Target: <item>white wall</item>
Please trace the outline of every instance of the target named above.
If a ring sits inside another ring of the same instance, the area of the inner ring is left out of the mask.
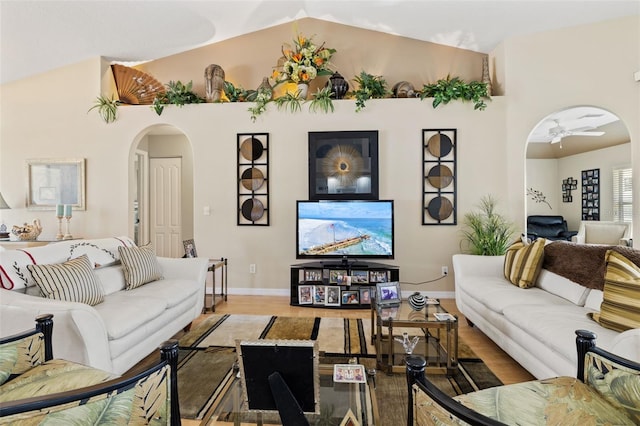
[[[545,197],[546,203],[534,200],[532,196],[527,195],[527,215],[560,215],[560,205],[562,200],[561,189],[557,182],[561,181],[558,175],[558,161],[555,159],[526,159],[526,165],[527,177],[526,184],[526,188],[540,191]]]
[[[231,291],[289,294],[289,265],[294,262],[295,200],[307,198],[307,132],[321,130],[380,130],[380,197],[396,200],[396,260],[402,281],[421,282],[439,276],[441,265],[451,265],[451,255],[460,251],[460,226],[421,226],[421,130],[425,128],[458,128],[458,221],[488,193],[499,198],[501,211],[524,227],[526,216],[525,171],[526,138],[533,127],[548,113],[573,105],[599,105],[620,116],[629,128],[633,164],[640,164],[640,86],[631,75],[640,68],[640,26],[636,18],[621,20],[508,40],[494,52],[495,75],[505,76],[495,87],[504,88],[507,96],[494,98],[485,112],[474,111],[469,104],[455,103],[433,110],[429,103],[414,99],[390,99],[370,101],[362,113],[355,113],[354,100],[337,101],[333,115],[277,112],[273,106],[253,124],[250,120],[246,104],[211,104],[170,107],[159,117],[147,106],[120,107],[118,121],[107,126],[96,113],[86,114],[100,90],[104,63],[98,58],[0,87],[0,191],[13,209],[0,211],[4,221],[10,226],[39,217],[44,225],[43,237],[55,235],[57,227],[53,212],[35,212],[24,209],[26,189],[25,158],[83,157],[87,159],[87,211],[74,213],[72,234],[87,237],[129,234],[128,164],[131,152],[152,125],[170,124],[183,131],[193,150],[194,200],[194,232],[200,256],[229,257],[229,283]],[[267,227],[236,227],[236,133],[263,132],[270,133],[271,225]],[[428,294],[453,290],[453,275],[442,281],[417,287],[403,284],[404,291],[428,290]],[[203,206],[212,206],[212,216],[203,216]],[[248,274],[250,263],[257,264],[257,274]],[[634,183],[639,181],[639,166],[634,169]],[[633,207],[636,221],[640,210],[639,202]]]

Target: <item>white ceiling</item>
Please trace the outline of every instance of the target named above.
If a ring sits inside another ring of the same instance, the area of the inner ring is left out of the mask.
[[[533,33],[632,15],[640,15],[640,0],[475,0],[471,1],[453,0],[238,0],[178,1],[141,0],[135,1],[56,1],[0,0],[0,83],[5,83],[97,56],[102,56],[115,61],[142,61],[155,59],[304,17],[310,17],[467,49],[488,53],[502,41],[513,36]]]

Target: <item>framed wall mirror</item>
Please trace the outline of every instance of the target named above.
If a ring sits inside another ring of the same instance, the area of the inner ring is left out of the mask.
[[[85,159],[27,159],[28,192],[26,202],[27,208],[31,210],[54,210],[57,204],[71,204],[75,210],[85,210]]]

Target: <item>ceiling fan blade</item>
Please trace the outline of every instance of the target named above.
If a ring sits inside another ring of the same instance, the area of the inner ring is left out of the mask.
[[[555,136],[551,139],[550,143],[552,144],[556,143],[561,142],[562,138],[561,136]]]
[[[601,136],[605,134],[606,133],[601,131],[599,132],[583,132],[577,131],[579,132],[571,132],[571,135],[574,136]]]

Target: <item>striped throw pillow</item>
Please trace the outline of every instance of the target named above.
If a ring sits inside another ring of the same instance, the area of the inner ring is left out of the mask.
[[[604,292],[600,312],[590,314],[591,318],[607,328],[622,332],[629,329],[640,328],[640,268],[623,255],[613,250],[608,250],[605,257],[606,262]]]
[[[92,264],[86,254],[81,256],[59,264],[27,265],[27,267],[40,290],[44,298],[83,303],[94,306],[104,301],[104,294],[101,286],[93,270]]]
[[[152,246],[149,244],[145,246],[135,247],[118,247],[118,249],[123,269],[126,286],[126,290],[130,290],[141,286],[147,283],[158,280],[163,278],[159,264]]]
[[[507,280],[513,284],[521,288],[529,288],[534,286],[540,272],[544,258],[544,247],[547,240],[539,238],[527,245],[521,241],[517,241],[508,248],[505,254],[504,271],[504,275]]]

